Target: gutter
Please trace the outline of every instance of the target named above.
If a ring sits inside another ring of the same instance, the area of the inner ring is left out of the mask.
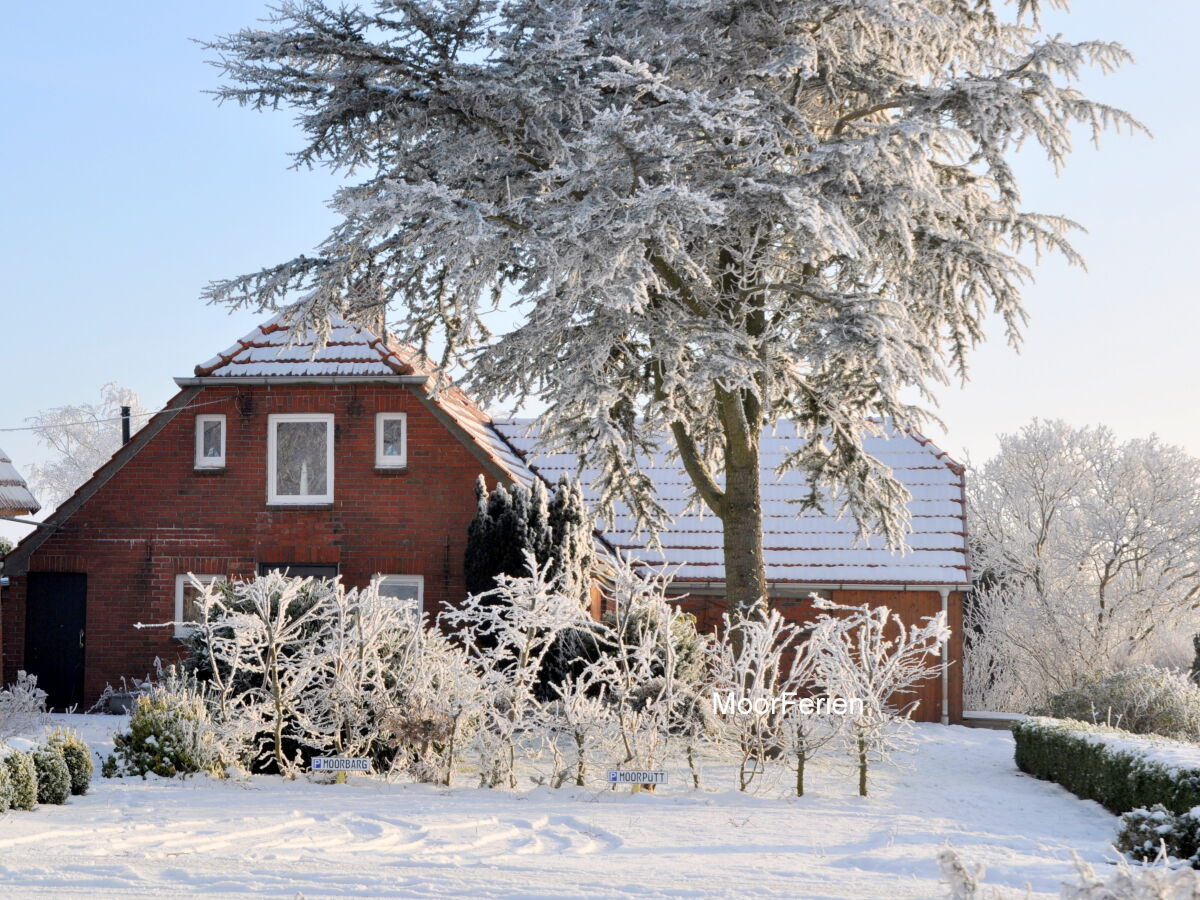
[[[177,377],[173,380],[180,387],[190,387],[232,385],[258,385],[262,386],[284,384],[334,384],[357,383],[423,385],[430,379],[428,375],[363,376],[343,375],[333,375],[319,376],[217,376]]]
[[[941,650],[941,718],[943,726],[950,724],[949,703],[949,631],[943,639]],[[948,630],[949,609],[948,605],[949,589],[942,586],[939,590],[941,601],[941,611]]]
[[[893,584],[871,583],[821,583],[767,582],[768,593],[772,596],[803,596],[812,591],[876,590],[894,592],[925,592],[936,591],[943,594],[943,600],[947,599],[950,592],[965,592],[971,589],[969,584],[915,583]],[[725,594],[725,581],[715,580],[689,582],[677,580],[671,582],[671,587],[695,593]]]

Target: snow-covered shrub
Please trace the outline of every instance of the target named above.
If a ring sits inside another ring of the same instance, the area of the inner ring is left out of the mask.
[[[1061,785],[1081,798],[1094,800],[1118,815],[1140,807],[1150,808],[1160,804],[1178,815],[1200,805],[1200,766],[1169,762],[1160,757],[1168,753],[1174,756],[1192,756],[1196,746],[1160,738],[1149,738],[1107,727],[1069,720],[1029,718],[1013,724],[1016,766],[1023,772]]]
[[[1168,856],[1186,861],[1195,868],[1200,868],[1200,807],[1178,815],[1160,804],[1156,804],[1152,809],[1140,808],[1125,813],[1121,818],[1121,824],[1115,847],[1133,859],[1141,861],[1154,861],[1164,851]]]
[[[691,766],[694,784],[700,780],[695,764],[697,744],[706,738],[713,721],[702,690],[706,677],[706,661],[710,636],[698,634],[693,617],[684,612],[666,596],[671,575],[640,570],[630,561],[621,557],[613,561],[610,574],[610,611],[596,629],[601,652],[594,664],[594,673],[611,705],[620,749],[618,763],[633,768],[658,768],[674,745],[680,744]]]
[[[1200,873],[1188,867],[1172,867],[1169,860],[1161,856],[1148,865],[1132,866],[1123,858],[1118,860],[1114,872],[1106,877],[1098,876],[1091,866],[1075,855],[1074,859],[1079,879],[1078,885],[1064,886],[1061,892],[1061,900],[1192,900],[1200,895]]]
[[[75,795],[84,795],[89,788],[94,766],[91,752],[87,745],[80,737],[77,732],[71,729],[58,728],[49,736],[48,743],[59,750],[62,754],[71,776],[71,793]]]
[[[12,779],[10,775],[8,766],[0,762],[0,814],[7,812],[13,806],[14,792]]]
[[[377,725],[381,739],[393,752],[391,767],[422,781],[450,785],[455,767],[465,746],[469,743],[483,717],[483,684],[474,660],[463,646],[452,642],[422,619],[411,618],[407,628],[396,633],[387,657],[385,706],[380,713]]]
[[[497,588],[484,594],[473,594],[459,607],[448,607],[441,618],[471,655],[481,679],[481,726],[474,735],[473,748],[478,759],[481,785],[494,787],[504,784],[515,789],[518,741],[524,738],[526,729],[538,715],[539,672],[556,636],[568,628],[585,628],[590,620],[578,598],[561,592],[558,580],[551,580],[532,552],[526,551],[527,577],[497,576]]]
[[[1117,859],[1115,868],[1108,877],[1098,876],[1092,867],[1082,860],[1077,854],[1073,854],[1078,880],[1075,885],[1063,885],[1060,896],[1063,900],[1192,900],[1200,895],[1200,873],[1186,867],[1173,867],[1167,857],[1158,856],[1145,865],[1131,866],[1125,858]],[[985,873],[982,865],[968,865],[952,847],[945,846],[938,853],[938,864],[949,893],[945,896],[951,900],[1025,900],[1030,894],[1028,890],[1016,890],[981,884]]]
[[[197,673],[209,681],[216,719],[236,733],[233,740],[254,745],[252,766],[259,771],[275,771],[294,776],[302,762],[299,720],[304,696],[321,681],[327,656],[324,637],[330,598],[342,590],[337,582],[308,578],[290,578],[276,571],[251,580],[206,584],[197,602],[199,617],[190,640]]]
[[[15,682],[0,692],[0,742],[29,731],[37,725],[39,717],[45,713],[46,693],[37,687],[37,677],[20,670]]]
[[[38,778],[33,759],[30,754],[17,750],[10,750],[3,760],[11,782],[12,796],[11,809],[32,810],[38,805]]]
[[[1137,734],[1155,734],[1192,741],[1200,741],[1200,688],[1183,673],[1146,665],[1085,679],[1072,689],[1052,696],[1035,714],[1058,718],[1074,719],[1097,724],[1107,724]]]
[[[193,678],[169,672],[164,680],[151,685],[148,692],[137,697],[126,731],[114,734],[114,752],[106,761],[102,771],[105,776],[154,774],[163,777],[220,771],[220,757],[214,721],[203,689]]]
[[[35,749],[31,754],[37,776],[37,799],[40,804],[60,805],[65,804],[71,793],[71,774],[60,750],[53,746],[45,745]]]

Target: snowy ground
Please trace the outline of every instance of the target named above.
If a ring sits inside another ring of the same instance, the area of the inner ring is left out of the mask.
[[[257,778],[245,784],[218,780],[96,779],[91,793],[62,806],[0,816],[0,897],[317,897],[624,898],[776,897],[783,898],[930,898],[944,896],[934,857],[947,840],[969,861],[985,864],[987,884],[1031,885],[1036,896],[1054,895],[1070,877],[1072,848],[1093,864],[1107,859],[1117,820],[1094,803],[1078,800],[1060,788],[1020,775],[1012,765],[1012,738],[1005,732],[919,725],[920,748],[909,771],[880,770],[871,799],[857,798],[851,773],[819,765],[805,799],[750,797],[732,791],[692,792],[680,777],[658,795],[540,789],[518,794],[355,780],[340,786]],[[119,718],[55,716],[77,726],[99,751]]]

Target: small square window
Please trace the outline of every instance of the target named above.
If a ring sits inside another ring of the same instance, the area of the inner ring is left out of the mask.
[[[202,586],[227,580],[224,575],[203,575],[181,574],[176,576],[175,585],[174,623],[176,637],[185,637],[190,634],[199,618],[197,602],[202,593],[202,587],[197,587],[196,581]]]
[[[196,417],[195,434],[195,468],[223,468],[226,464],[226,417],[222,415],[201,415]]]
[[[380,596],[395,602],[400,608],[420,615],[423,610],[423,575],[377,575],[378,581],[378,589]]]
[[[406,413],[378,413],[376,417],[376,466],[382,468],[401,468],[406,466],[407,459],[406,450],[407,434]]]
[[[268,416],[268,503],[275,505],[327,504],[333,502],[334,474],[334,416],[330,414],[290,414]]]

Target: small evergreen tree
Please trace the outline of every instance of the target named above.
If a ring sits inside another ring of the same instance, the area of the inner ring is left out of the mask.
[[[32,757],[27,753],[14,749],[3,760],[11,781],[12,789],[11,809],[32,810],[38,805],[38,778]]]
[[[37,799],[40,804],[64,805],[71,793],[72,780],[70,772],[60,750],[52,745],[45,745],[33,750],[32,758],[37,775]]]
[[[9,770],[6,765],[0,764],[0,814],[7,812],[11,807],[13,803],[14,792],[12,780],[9,774]]]

